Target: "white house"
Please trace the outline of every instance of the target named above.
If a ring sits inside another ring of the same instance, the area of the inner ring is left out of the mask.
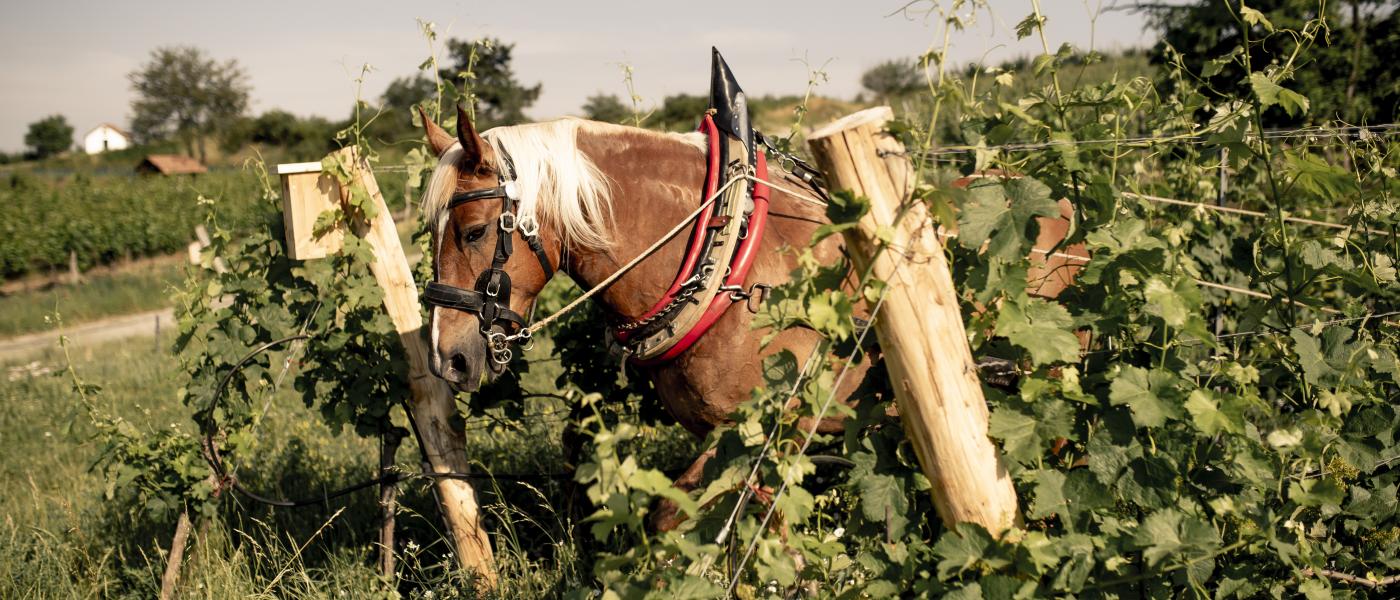
[[[103,123],[85,134],[83,141],[83,149],[88,154],[97,154],[111,150],[119,150],[127,148],[131,145],[131,139],[129,134],[110,123]]]

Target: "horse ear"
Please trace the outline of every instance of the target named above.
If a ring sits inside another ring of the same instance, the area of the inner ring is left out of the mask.
[[[477,132],[466,109],[458,103],[457,137],[464,152],[462,167],[466,170],[474,170],[483,163],[487,149],[487,144]]]
[[[417,108],[427,135],[428,142],[435,155],[441,157],[454,142],[453,136],[431,119],[420,104]]]

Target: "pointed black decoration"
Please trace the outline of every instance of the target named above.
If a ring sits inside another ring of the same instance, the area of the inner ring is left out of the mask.
[[[718,129],[742,141],[746,148],[753,148],[753,135],[746,96],[736,81],[732,72],[716,47],[712,47],[712,62],[711,107],[716,111],[713,118]]]

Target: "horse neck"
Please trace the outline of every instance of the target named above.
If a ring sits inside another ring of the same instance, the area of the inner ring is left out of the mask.
[[[580,286],[587,289],[611,276],[654,243],[698,206],[705,173],[704,153],[676,137],[631,128],[608,127],[599,131],[579,131],[578,147],[598,168],[611,184],[612,244],[603,251],[571,251],[568,264],[571,275]],[[685,230],[599,294],[599,301],[615,320],[624,321],[639,318],[668,290],[684,257],[689,232]]]

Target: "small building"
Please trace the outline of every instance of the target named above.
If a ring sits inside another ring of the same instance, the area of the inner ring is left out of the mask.
[[[135,172],[146,175],[162,175],[166,176],[186,174],[198,174],[207,172],[207,168],[197,160],[191,157],[179,155],[157,155],[153,154],[145,157],[136,167]]]
[[[111,151],[125,149],[131,146],[131,136],[123,130],[109,123],[103,123],[85,134],[83,138],[83,150],[90,155]]]

